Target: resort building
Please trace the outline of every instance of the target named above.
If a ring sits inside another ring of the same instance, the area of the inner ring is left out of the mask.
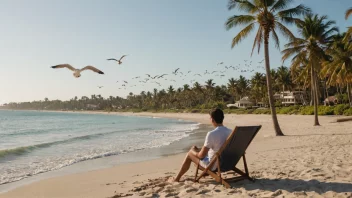
[[[286,106],[291,105],[308,105],[309,101],[308,100],[308,96],[306,91],[283,91],[285,92],[277,93],[274,96],[275,101],[281,101],[282,104]]]
[[[239,108],[244,108],[251,107],[255,104],[251,101],[250,101],[249,97],[244,97],[238,101],[235,101],[237,102],[233,105]]]

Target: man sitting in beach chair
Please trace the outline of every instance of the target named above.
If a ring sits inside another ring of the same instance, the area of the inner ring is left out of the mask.
[[[212,158],[225,142],[227,138],[231,133],[231,129],[227,128],[228,127],[223,126],[224,114],[221,109],[215,109],[210,112],[210,119],[212,124],[215,128],[214,130],[207,133],[205,140],[204,146],[200,149],[195,146],[193,146],[187,154],[180,171],[174,181],[179,182],[181,177],[189,170],[192,160],[196,164],[198,164],[204,168],[206,168]],[[215,170],[217,166],[213,166],[210,170]]]

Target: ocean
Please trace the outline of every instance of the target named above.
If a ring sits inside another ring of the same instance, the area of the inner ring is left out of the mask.
[[[100,114],[69,113],[51,112],[25,111],[9,111],[5,110],[0,112],[0,185],[3,184],[16,181],[42,173],[59,169],[80,162],[111,156],[134,152],[147,149],[165,146],[189,136],[199,128],[199,124],[192,122],[182,120],[151,117],[124,116]]]

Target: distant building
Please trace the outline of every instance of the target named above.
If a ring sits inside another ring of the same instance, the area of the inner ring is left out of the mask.
[[[274,94],[274,97],[275,101],[281,101],[282,104],[286,106],[291,105],[307,105],[308,103],[308,96],[306,91],[285,91],[283,92],[282,92]]]
[[[249,97],[244,97],[238,101],[235,101],[237,102],[233,105],[239,108],[244,108],[251,107],[255,104],[251,101],[250,101]]]
[[[86,104],[88,105],[86,106],[87,110],[95,110],[99,108],[99,105],[90,104]]]

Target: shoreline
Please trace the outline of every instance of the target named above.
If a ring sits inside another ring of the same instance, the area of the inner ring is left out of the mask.
[[[237,125],[248,125],[261,124],[263,127],[251,144],[247,151],[247,161],[251,175],[258,180],[254,184],[246,181],[234,184],[235,190],[224,189],[219,185],[213,184],[210,179],[202,180],[198,188],[205,190],[197,193],[216,197],[239,196],[246,197],[254,195],[261,197],[279,195],[291,197],[308,196],[321,196],[325,197],[336,196],[352,196],[352,134],[350,130],[352,122],[338,123],[333,122],[336,117],[320,116],[321,127],[313,127],[313,116],[309,116],[289,115],[278,115],[279,122],[286,137],[276,137],[273,130],[271,116],[265,115],[241,115],[225,114],[225,125],[231,128]],[[185,182],[175,185],[166,183],[167,178],[176,174],[184,157],[184,153],[163,157],[158,159],[119,165],[109,168],[51,178],[43,180],[0,194],[0,198],[20,197],[109,197],[123,193],[133,194],[135,196],[145,196],[156,192],[160,195],[166,196],[168,189],[172,189],[181,197],[191,197],[196,195],[197,191],[189,191],[184,189],[197,184]],[[163,117],[168,118],[188,120],[205,124],[210,121],[208,115],[204,114],[164,113],[123,113],[122,115]],[[136,192],[130,190],[152,181],[156,183],[167,184],[157,190],[155,186]],[[186,174],[186,178],[193,178],[193,166],[190,172]]]
[[[152,160],[161,158],[166,156],[170,156],[185,152],[194,142],[199,143],[199,139],[203,141],[204,132],[208,131],[209,126],[191,121],[188,121],[198,125],[200,125],[196,129],[189,133],[188,136],[174,141],[170,144],[157,147],[143,149],[121,154],[102,157],[81,161],[58,169],[45,172],[33,175],[32,176],[15,181],[1,184],[0,187],[0,194],[5,193],[12,190],[20,187],[26,185],[46,179],[68,175],[102,169],[109,168],[120,165],[133,163]],[[139,117],[140,116],[129,115],[113,114],[109,114],[106,112],[63,112],[66,113],[76,113],[87,114],[104,115],[127,116]],[[43,113],[50,112],[57,113],[61,113],[61,111],[43,111]],[[202,137],[200,139],[200,133]],[[151,116],[154,118],[156,116]]]

